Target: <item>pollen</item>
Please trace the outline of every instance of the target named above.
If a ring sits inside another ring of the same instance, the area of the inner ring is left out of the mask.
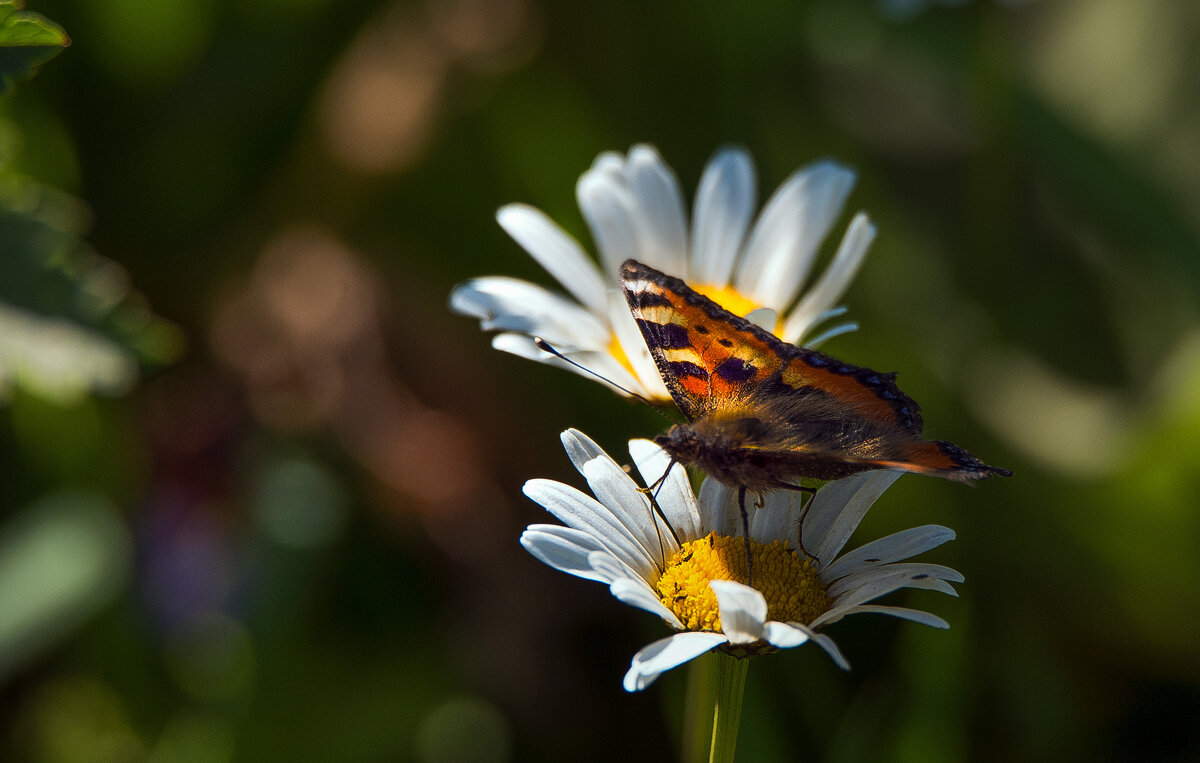
[[[721,632],[721,626],[716,597],[709,585],[712,580],[731,580],[747,584],[746,541],[743,537],[722,536],[711,532],[707,537],[686,543],[669,560],[656,585],[661,600],[682,622],[687,630]],[[768,619],[781,622],[793,621],[807,624],[828,609],[830,602],[811,559],[778,540],[766,545],[750,539],[750,552],[753,559],[754,587],[762,593],[768,605]]]

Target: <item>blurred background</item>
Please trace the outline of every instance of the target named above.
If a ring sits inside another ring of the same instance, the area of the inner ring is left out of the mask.
[[[549,518],[519,492],[526,478],[550,477],[581,485],[557,442],[560,429],[578,426],[620,458],[627,438],[657,433],[661,419],[582,378],[495,352],[474,321],[447,312],[450,287],[472,275],[507,274],[552,283],[494,222],[495,208],[516,200],[539,206],[590,247],[573,185],[598,152],[655,143],[690,196],[705,162],[721,144],[745,144],[757,159],[762,199],[799,166],[829,156],[859,172],[842,225],[860,208],[876,221],[880,234],[845,303],[862,328],[824,348],[845,360],[893,371],[924,408],[930,430],[1017,474],[975,488],[906,476],[875,506],[860,539],[931,521],[956,528],[959,540],[926,556],[965,573],[960,600],[917,591],[906,600],[953,623],[947,633],[882,618],[852,618],[830,628],[855,670],[843,674],[817,649],[800,649],[751,664],[740,741],[740,760],[1197,760],[1200,743],[1200,6],[1163,0],[1031,0],[1025,3],[820,0],[726,4],[564,3],[524,0],[28,0],[28,7],[64,26],[73,44],[0,102],[0,487],[0,758],[31,761],[466,760],[669,759],[676,755],[684,670],[633,696],[619,685],[632,653],[667,630],[594,585],[545,568],[516,544],[523,526]]]

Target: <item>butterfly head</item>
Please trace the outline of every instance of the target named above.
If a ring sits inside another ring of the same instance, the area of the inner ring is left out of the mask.
[[[654,441],[676,461],[696,467],[725,484],[760,492],[768,491],[776,488],[782,476],[771,462],[770,453],[756,446],[768,426],[761,420],[752,416],[726,418],[719,422],[707,417],[688,424],[676,424]]]

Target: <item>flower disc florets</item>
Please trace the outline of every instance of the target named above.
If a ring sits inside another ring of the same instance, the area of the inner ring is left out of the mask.
[[[711,532],[707,536],[684,544],[668,561],[655,587],[664,605],[674,613],[688,630],[722,632],[716,596],[709,584],[712,580],[729,580],[748,584],[745,538],[724,536]],[[778,539],[767,545],[751,539],[749,545],[754,571],[754,586],[766,598],[769,620],[808,623],[827,610],[830,602],[811,559]]]

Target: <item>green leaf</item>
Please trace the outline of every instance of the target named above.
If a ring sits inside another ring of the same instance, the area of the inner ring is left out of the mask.
[[[14,81],[31,77],[39,66],[52,58],[70,44],[70,40],[62,28],[53,22],[38,14],[21,10],[21,4],[12,0],[0,0],[0,96],[12,91]]]

